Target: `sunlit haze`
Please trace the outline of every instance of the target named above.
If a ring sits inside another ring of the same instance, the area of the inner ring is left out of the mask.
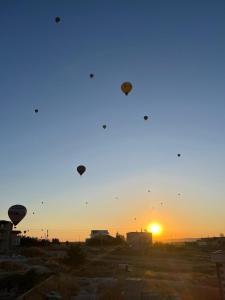
[[[219,1],[157,1],[131,1],[127,0],[97,1],[80,0],[74,1],[2,1],[0,5],[0,40],[1,44],[0,67],[0,134],[1,138],[0,157],[0,197],[1,204],[0,219],[8,220],[8,208],[16,203],[27,207],[27,216],[16,226],[20,231],[29,230],[29,236],[46,237],[49,232],[49,238],[74,241],[83,240],[88,237],[92,229],[107,229],[111,234],[145,230],[154,222],[162,226],[163,230],[156,238],[161,240],[218,235],[225,231],[224,213],[225,149],[225,1]],[[126,96],[121,90],[121,84],[126,81],[131,82],[134,89]],[[86,171],[81,177],[76,170],[79,165],[86,165]],[[61,22],[56,24],[54,17],[60,15]]]
[[[157,223],[151,223],[153,224],[149,224],[147,228],[147,231],[153,234],[154,235],[160,235],[162,232],[162,225]]]

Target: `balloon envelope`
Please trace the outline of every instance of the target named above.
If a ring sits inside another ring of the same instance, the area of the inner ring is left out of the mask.
[[[107,126],[105,124],[102,126],[104,130],[105,129],[106,129]]]
[[[79,165],[77,168],[77,172],[81,175],[86,171],[86,167],[82,165]]]
[[[146,114],[144,117],[144,120],[148,120],[148,116]]]
[[[55,16],[55,22],[58,23],[59,23],[61,19],[59,19],[61,18],[57,16],[56,18]]]
[[[27,211],[26,207],[25,207],[21,205],[13,205],[15,206],[11,206],[8,211],[8,215],[10,219],[14,225],[15,226],[24,218],[27,212]]]
[[[132,89],[132,84],[129,82],[124,82],[123,84],[122,82],[121,88],[122,92],[126,95],[128,95]]]

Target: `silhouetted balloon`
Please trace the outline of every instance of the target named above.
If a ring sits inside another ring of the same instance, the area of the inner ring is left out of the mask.
[[[121,88],[122,92],[126,95],[128,95],[132,89],[132,84],[129,82],[124,82],[123,84],[122,82]]]
[[[26,234],[26,230],[25,229],[24,234]]]
[[[56,17],[55,18],[55,22],[58,23],[61,21],[60,17],[58,16]]]
[[[42,200],[41,204],[45,203],[43,202]]]
[[[179,157],[182,155],[179,153],[176,155]]]
[[[33,110],[36,112],[34,113],[38,113],[38,109]]]
[[[33,212],[33,216],[35,213],[36,212]]]
[[[77,168],[77,172],[81,175],[86,171],[86,167],[82,165],[79,165]]]
[[[104,130],[105,129],[106,129],[107,126],[105,124],[102,126]]]
[[[88,76],[90,76],[90,78],[94,78],[94,74],[92,73]]]
[[[24,218],[27,212],[27,211],[26,207],[25,207],[21,205],[13,205],[15,206],[11,206],[8,211],[8,215],[10,219],[14,225],[15,226]]]
[[[144,120],[148,120],[148,116],[146,114],[144,117]]]
[[[147,191],[150,192],[150,190]]]

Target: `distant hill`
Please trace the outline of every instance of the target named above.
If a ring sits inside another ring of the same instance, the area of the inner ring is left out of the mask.
[[[201,238],[183,238],[179,239],[170,239],[164,240],[164,242],[169,243],[176,243],[189,242],[193,242],[198,240]]]

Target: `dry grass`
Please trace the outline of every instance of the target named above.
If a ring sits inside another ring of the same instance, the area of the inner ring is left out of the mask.
[[[43,282],[39,285],[35,287],[30,291],[25,294],[21,299],[26,300],[42,300],[45,295],[52,291],[56,291],[57,292],[62,296],[64,300],[69,300],[71,299],[71,295],[75,295],[79,292],[79,287],[76,278],[74,278],[66,274],[62,274],[60,275],[56,275],[52,276],[45,281]]]
[[[91,251],[86,263],[83,267],[76,268],[66,275],[66,272],[46,282],[32,293],[24,300],[41,300],[44,294],[52,290],[58,291],[62,295],[65,300],[70,300],[70,297],[78,292],[79,288],[78,282],[76,277],[113,277],[119,279],[118,284],[113,289],[103,285],[99,287],[100,296],[99,300],[124,300],[123,290],[125,281],[127,277],[138,277],[144,280],[145,284],[145,291],[151,291],[163,296],[168,295],[176,295],[183,300],[219,300],[219,295],[218,282],[216,274],[215,265],[210,262],[209,256],[198,251],[191,250],[185,251],[178,249],[177,254],[173,248],[173,251],[167,250],[155,249],[150,255],[124,255],[117,252],[112,254],[112,251],[103,251],[97,254],[98,251]],[[118,270],[118,264],[122,263],[131,264],[133,272],[122,272]],[[57,263],[53,261],[48,262],[53,267],[59,267]]]
[[[24,271],[28,268],[26,266],[20,263],[15,262],[11,261],[4,261],[0,262],[0,270],[3,271],[13,272],[14,271]]]
[[[30,248],[25,248],[21,250],[21,255],[23,255],[27,257],[36,257],[40,258],[46,256],[47,254],[47,252],[41,248],[35,247],[28,247]]]
[[[99,300],[123,300],[125,299],[123,291],[123,284],[120,280],[113,288],[108,288],[108,287],[104,285],[100,285],[98,289],[99,296]]]

